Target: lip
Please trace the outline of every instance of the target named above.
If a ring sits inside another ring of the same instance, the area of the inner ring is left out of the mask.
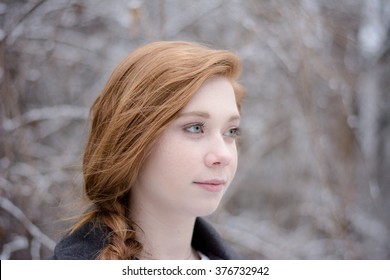
[[[212,179],[212,180],[194,181],[193,183],[199,186],[209,192],[219,192],[223,190],[226,184],[226,182],[225,180],[217,179]]]

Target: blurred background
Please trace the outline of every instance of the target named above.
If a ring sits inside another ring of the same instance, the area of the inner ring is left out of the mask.
[[[114,67],[131,51],[143,44],[157,40],[184,40],[195,41],[236,52],[242,58],[243,68],[241,80],[248,93],[243,109],[243,136],[240,149],[240,165],[236,178],[217,212],[208,218],[228,242],[247,259],[389,259],[390,252],[390,0],[244,0],[207,0],[191,1],[169,0],[0,0],[0,6],[0,259],[47,259],[70,223],[67,219],[81,210],[74,206],[81,193],[82,177],[80,172],[82,153],[88,129],[89,107],[102,88]]]

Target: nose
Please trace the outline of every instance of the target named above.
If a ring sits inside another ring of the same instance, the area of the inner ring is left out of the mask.
[[[210,141],[208,151],[205,156],[205,162],[208,167],[223,167],[229,165],[236,156],[236,147],[234,143],[229,143],[224,140],[222,136],[221,137],[217,137],[214,141]]]

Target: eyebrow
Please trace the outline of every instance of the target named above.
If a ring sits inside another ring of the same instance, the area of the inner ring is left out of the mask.
[[[180,114],[179,113],[179,117],[195,116],[200,117],[207,119],[211,118],[210,117],[210,114],[206,112],[200,111],[191,111],[189,112],[184,112]],[[235,114],[229,118],[228,122],[233,122],[231,121],[239,120],[241,115]]]

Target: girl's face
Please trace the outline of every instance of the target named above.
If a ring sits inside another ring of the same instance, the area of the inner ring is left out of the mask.
[[[141,172],[138,181],[132,189],[132,200],[141,210],[154,209],[160,213],[173,213],[190,216],[202,216],[211,214],[216,208],[234,176],[237,168],[237,159],[236,138],[239,132],[239,124],[240,118],[232,85],[226,77],[215,77],[206,81],[195,94],[173,123],[168,127],[154,147]]]

